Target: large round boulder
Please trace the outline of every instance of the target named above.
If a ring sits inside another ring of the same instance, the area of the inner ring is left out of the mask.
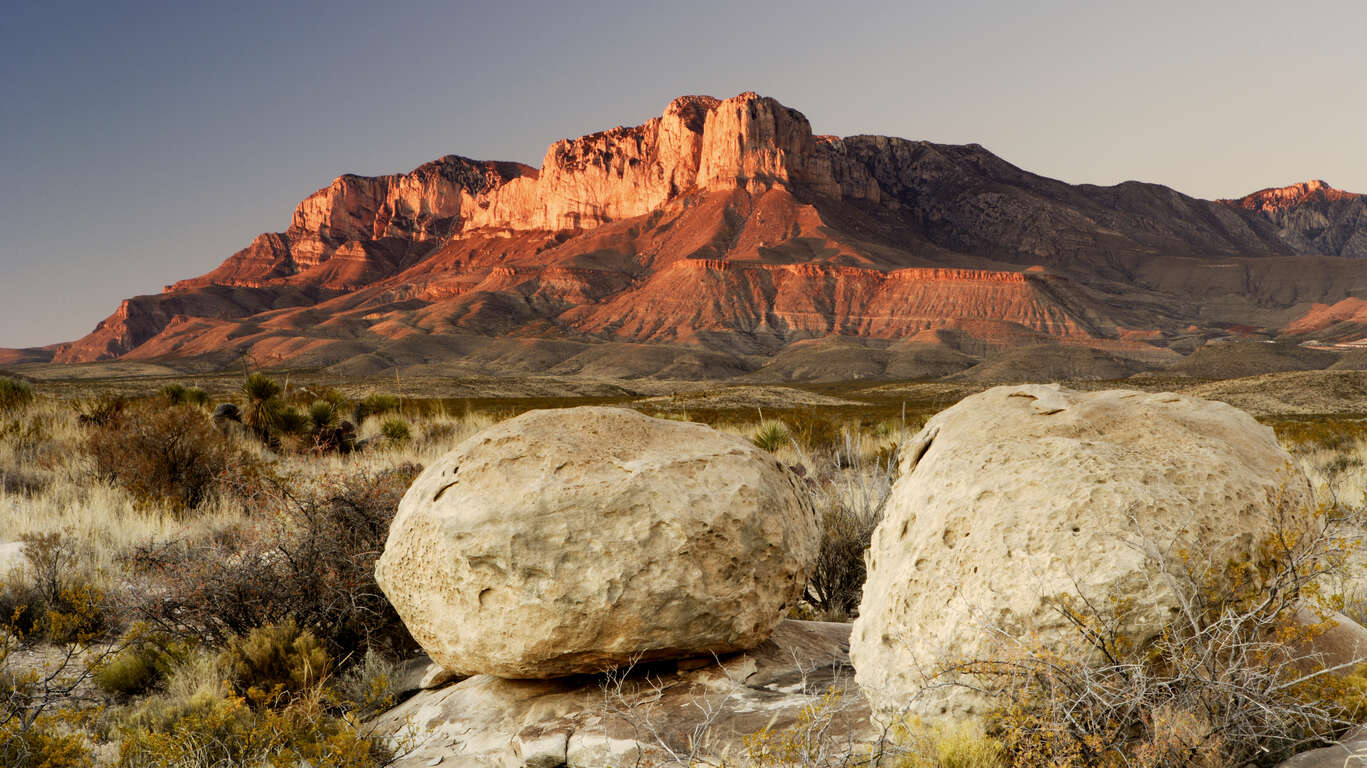
[[[1251,563],[1274,532],[1306,526],[1314,500],[1308,483],[1267,427],[1229,405],[1184,396],[1118,390],[1083,393],[1045,384],[995,388],[967,398],[930,419],[923,430],[903,447],[900,471],[867,556],[868,576],[850,644],[858,683],[879,713],[960,717],[982,712],[983,698],[939,674],[956,663],[1003,659],[1004,650],[1028,648],[1065,654],[1077,652],[1079,633],[1056,608],[1059,597],[1086,598],[1104,611],[1114,598],[1131,606],[1118,629],[1138,647],[1159,633],[1176,612],[1176,594],[1161,572],[1171,568],[1210,573],[1217,587],[1228,563]]]
[[[402,500],[375,572],[377,580],[414,636],[436,663],[457,674],[485,673],[510,678],[544,678],[596,671],[636,661],[745,650],[764,642],[803,589],[819,546],[818,522],[800,480],[770,455],[739,438],[700,425],[651,418],[623,408],[583,407],[529,412],[476,434],[424,470]]]

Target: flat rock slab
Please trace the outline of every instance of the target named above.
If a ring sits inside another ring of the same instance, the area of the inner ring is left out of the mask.
[[[1338,743],[1327,747],[1311,750],[1295,756],[1279,764],[1276,768],[1367,768],[1367,728],[1359,727],[1351,731]]]
[[[784,620],[767,642],[747,652],[714,658],[698,658],[642,665],[617,676],[589,675],[549,680],[511,680],[479,674],[436,690],[422,691],[374,721],[375,731],[410,749],[394,766],[401,768],[436,765],[464,768],[546,766],[607,768],[656,764],[691,752],[690,736],[700,731],[695,757],[743,754],[745,737],[765,728],[781,730],[797,722],[803,710],[835,690],[831,733],[869,742],[875,737],[867,704],[853,683],[848,657],[849,624]]]

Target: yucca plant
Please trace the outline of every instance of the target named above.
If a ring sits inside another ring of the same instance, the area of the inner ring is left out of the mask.
[[[278,383],[260,372],[248,374],[242,385],[241,390],[247,401],[244,417],[244,423],[258,438],[267,443],[275,443],[278,439],[279,419],[283,409],[279,399],[282,389]]]
[[[312,430],[316,432],[337,426],[339,419],[339,409],[337,404],[325,400],[320,399],[312,401],[308,409],[308,416]]]
[[[782,421],[763,421],[752,436],[752,443],[762,449],[771,453],[777,451],[791,440],[791,434],[787,426]]]
[[[184,401],[188,404],[198,407],[205,408],[210,405],[211,401],[209,394],[203,389],[199,387],[188,387],[184,393]]]
[[[401,418],[390,418],[383,422],[381,426],[381,435],[388,440],[396,444],[405,444],[411,440],[411,428],[408,422]]]
[[[171,383],[164,386],[161,390],[162,396],[172,405],[180,405],[186,403],[187,389],[183,385],[176,383]]]

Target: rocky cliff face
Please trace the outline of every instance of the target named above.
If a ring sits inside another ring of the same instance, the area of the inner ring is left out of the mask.
[[[805,116],[771,99],[747,92],[731,99],[683,96],[650,121],[552,144],[540,168],[447,156],[405,174],[376,177],[345,175],[301,202],[284,232],[263,234],[211,273],[169,286],[162,295],[132,298],[87,337],[57,349],[58,361],[250,353],[267,363],[330,364],[377,353],[391,363],[471,356],[471,339],[517,338],[686,345],[734,356],[769,355],[796,341],[833,335],[900,341],[948,331],[989,344],[1050,340],[1109,347],[1160,346],[1181,335],[1230,324],[1277,329],[1308,302],[1332,303],[1367,292],[1367,274],[1353,260],[1367,253],[1365,199],[1317,184],[1261,192],[1239,201],[1202,202],[1157,185],[1073,186],[1025,172],[976,145],[952,146],[877,136],[815,136]]]

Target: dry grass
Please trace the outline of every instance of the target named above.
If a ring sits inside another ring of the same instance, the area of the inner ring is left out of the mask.
[[[313,452],[299,439],[286,439],[276,452],[251,443],[252,456],[308,492],[339,476],[378,473],[408,464],[429,465],[455,445],[488,426],[530,408],[612,403],[637,407],[649,415],[698,421],[763,446],[803,476],[828,530],[821,585],[810,591],[807,618],[846,619],[857,605],[864,549],[896,474],[896,446],[920,428],[927,416],[970,392],[883,386],[864,388],[830,386],[813,392],[841,403],[818,407],[802,402],[786,407],[756,406],[740,393],[735,398],[656,398],[647,404],[632,396],[520,396],[514,400],[426,398],[406,394],[394,411],[367,415],[356,427],[356,437],[366,448],[355,453]],[[112,592],[133,583],[123,556],[148,543],[208,541],[224,531],[253,522],[253,505],[232,493],[219,493],[189,514],[136,499],[124,488],[98,479],[84,448],[91,427],[79,422],[80,400],[54,398],[40,381],[36,400],[0,415],[0,545],[31,534],[64,533],[79,554],[80,568]],[[1313,481],[1322,501],[1335,510],[1336,522],[1345,536],[1362,537],[1367,504],[1367,422],[1337,417],[1300,417],[1273,423],[1281,439]],[[951,768],[1001,765],[999,746],[979,731],[933,728],[906,736],[906,766]],[[176,702],[221,695],[222,674],[211,651],[202,651],[172,673],[159,696]],[[1367,555],[1327,590],[1341,595],[1345,612],[1367,620],[1367,577]],[[307,407],[328,392],[319,384],[306,388],[286,385],[283,397],[297,407]],[[385,438],[385,421],[401,417],[410,427],[410,440]],[[352,404],[370,392],[347,390],[341,415],[349,418]],[[210,387],[218,400],[241,400],[230,386]],[[154,399],[164,381],[130,394]],[[377,670],[386,667],[383,658],[366,662]]]

